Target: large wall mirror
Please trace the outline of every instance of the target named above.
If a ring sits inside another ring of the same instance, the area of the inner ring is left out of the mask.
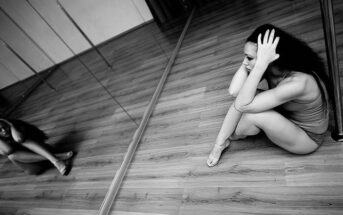
[[[5,156],[1,157],[1,188],[6,194],[1,196],[1,207],[0,211],[7,214],[72,213],[73,209],[89,210],[94,212],[98,211],[113,179],[122,162],[131,140],[141,121],[144,113],[152,97],[181,33],[187,14],[167,23],[155,23],[145,1],[54,1],[27,0],[29,1],[1,1],[0,23],[3,29],[0,35],[3,42],[1,49],[2,117],[19,119],[34,125],[46,133],[49,138],[46,143],[52,146],[55,152],[73,151],[72,168],[68,176],[61,176],[53,166],[37,176],[28,174],[15,166]],[[44,209],[44,202],[51,205]]]

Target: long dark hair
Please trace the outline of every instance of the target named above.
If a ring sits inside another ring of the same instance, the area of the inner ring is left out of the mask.
[[[312,75],[316,81],[318,85],[321,92],[324,103],[327,105],[330,100],[330,94],[331,90],[328,85],[329,79],[325,71],[325,67],[323,62],[319,55],[312,50],[306,43],[296,38],[290,34],[271,24],[264,24],[255,29],[251,35],[247,38],[246,42],[250,42],[257,43],[258,35],[261,34],[262,38],[266,30],[275,30],[275,37],[280,37],[280,40],[276,49],[276,53],[280,54],[280,57],[271,64],[282,69],[290,71],[296,71],[306,73]],[[323,88],[323,84],[326,89],[327,94],[329,98],[326,98],[326,94]]]

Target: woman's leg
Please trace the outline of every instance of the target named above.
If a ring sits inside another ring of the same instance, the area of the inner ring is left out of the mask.
[[[289,120],[279,113],[273,110],[263,112],[259,113],[246,113],[244,119],[244,123],[248,126],[254,126],[264,131],[268,138],[275,144],[288,151],[292,153],[299,154],[307,154],[312,152],[316,150],[318,146],[306,133],[306,132]],[[247,133],[245,134],[246,131],[243,126],[236,129],[237,135],[250,135]]]
[[[239,121],[240,121],[242,114],[242,113],[236,110],[233,105],[231,105],[224,119],[222,126],[216,139],[216,141],[207,161],[207,165],[211,167],[217,164],[221,155],[222,151],[229,146],[230,142],[231,141],[227,141],[229,137],[233,134]]]
[[[45,171],[48,167],[48,166],[46,162],[42,162],[28,163],[21,162],[15,159],[13,155],[14,154],[10,154],[9,156],[8,154],[8,159],[16,166],[25,171],[26,173],[36,175],[40,174]],[[46,159],[45,161],[47,161]]]
[[[277,112],[272,110],[264,112],[258,113],[244,113],[240,119],[234,131],[226,134],[225,137],[228,137],[228,141],[241,139],[246,137],[258,134],[262,129],[268,137],[273,143],[290,152],[297,154],[307,154],[312,152],[316,150],[318,146],[306,133],[306,132],[289,120]],[[215,146],[212,151],[208,160],[208,165],[212,166],[216,165],[220,158],[221,154],[225,147],[217,147]],[[224,123],[230,123],[230,121],[224,121],[222,128],[224,127]],[[231,133],[230,136],[227,135]]]
[[[39,154],[29,151],[16,151],[11,154],[11,158],[23,163],[32,163],[49,160],[47,158]],[[60,160],[66,160],[72,157],[74,152],[70,151],[69,152],[59,153],[54,154],[55,157]]]
[[[64,176],[67,171],[67,167],[65,163],[61,160],[56,157],[44,144],[41,144],[31,140],[28,140],[21,144],[23,146],[32,151],[44,157],[50,161],[58,170]]]

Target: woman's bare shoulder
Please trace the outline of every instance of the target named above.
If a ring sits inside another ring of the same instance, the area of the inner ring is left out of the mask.
[[[287,84],[292,83],[293,83],[293,85],[303,86],[305,87],[307,83],[310,78],[307,74],[299,72],[291,72],[289,75],[282,80],[280,81],[279,85]]]
[[[292,72],[284,81],[284,83],[291,82],[295,83],[297,85],[303,89],[303,93],[304,99],[309,99],[317,97],[320,92],[319,88],[316,81],[312,75],[306,73],[300,72]]]

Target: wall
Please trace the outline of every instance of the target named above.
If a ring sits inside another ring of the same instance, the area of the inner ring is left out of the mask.
[[[72,53],[62,41],[63,40],[75,53],[79,53],[88,49],[91,47],[65,15],[58,6],[56,0],[0,0],[0,23],[1,29],[0,34],[0,38],[10,46],[33,68],[37,71],[42,71],[73,56]],[[144,0],[60,0],[61,4],[94,44],[98,44],[107,40],[136,26],[148,21],[153,18]],[[4,45],[0,45],[0,89],[33,75],[32,71],[24,64]],[[56,35],[49,25],[56,31],[58,35]],[[42,14],[44,21],[38,14]]]

